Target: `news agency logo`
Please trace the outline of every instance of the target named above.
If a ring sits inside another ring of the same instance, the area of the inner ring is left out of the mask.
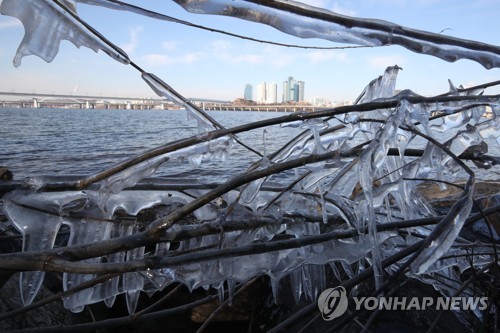
[[[347,309],[348,305],[347,293],[345,288],[341,286],[340,287],[325,289],[320,295],[318,299],[318,306],[322,316],[325,321],[329,321],[334,319],[344,314]]]
[[[468,310],[485,310],[488,306],[488,297],[439,297],[435,298],[431,297],[380,297],[352,297],[355,304],[355,310],[360,310],[362,309],[371,311],[376,310],[390,310],[392,311],[401,310],[405,311],[424,310],[431,308],[438,310],[449,310],[453,311]],[[326,289],[320,295],[318,299],[318,307],[324,320],[329,321],[341,316],[347,311],[348,303],[347,293],[345,287],[339,286],[340,287]]]

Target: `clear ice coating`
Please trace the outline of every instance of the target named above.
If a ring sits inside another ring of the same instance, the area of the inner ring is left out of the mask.
[[[5,0],[0,3],[0,14],[12,16],[20,20],[24,26],[25,31],[25,35],[17,51],[14,61],[16,67],[20,66],[22,57],[29,55],[36,55],[49,63],[56,57],[62,40],[68,40],[78,47],[84,46],[89,48],[96,52],[101,50],[116,60],[125,64],[130,62],[125,52],[114,45],[110,45],[102,40],[100,34],[84,25],[79,20],[75,19],[76,13],[76,0],[70,0],[53,1],[41,0],[25,0],[21,1],[13,0]]]
[[[461,237],[464,224],[471,211],[475,176],[468,170],[466,186],[456,202],[436,226],[413,227],[407,234],[377,229],[390,222],[438,216],[418,188],[425,180],[442,182],[455,181],[468,166],[458,163],[455,157],[472,151],[472,159],[484,159],[478,167],[492,167],[499,160],[487,155],[483,145],[500,145],[500,105],[498,96],[483,96],[483,88],[466,91],[451,84],[445,99],[431,102],[407,89],[396,95],[396,80],[401,67],[390,67],[363,90],[349,113],[338,115],[341,125],[334,124],[329,113],[300,114],[288,125],[302,128],[302,132],[278,150],[269,153],[266,142],[271,134],[264,131],[264,157],[240,173],[263,173],[262,177],[242,182],[236,177],[214,189],[197,183],[169,183],[147,180],[163,163],[188,163],[196,167],[205,161],[224,163],[236,141],[231,134],[215,135],[222,127],[154,74],[141,72],[142,77],[154,92],[184,106],[206,140],[175,150],[153,156],[113,174],[83,190],[45,191],[42,178],[4,196],[4,210],[10,222],[22,234],[24,252],[38,252],[53,249],[62,225],[70,231],[69,239],[58,248],[105,242],[145,233],[144,229],[189,207],[197,206],[178,218],[155,239],[156,247],[149,252],[142,246],[80,260],[80,266],[137,263],[148,257],[164,262],[162,266],[127,272],[91,287],[64,297],[64,306],[74,312],[80,312],[88,304],[104,301],[107,306],[112,307],[118,294],[124,294],[129,312],[135,312],[142,291],[150,295],[174,282],[182,283],[192,290],[199,287],[217,289],[222,301],[227,285],[230,296],[236,284],[262,274],[269,275],[275,299],[279,298],[280,280],[289,275],[294,299],[314,300],[326,285],[325,270],[330,268],[338,279],[352,278],[371,264],[377,286],[382,283],[383,260],[423,238],[427,240],[422,251],[412,264],[409,276],[431,284],[445,295],[452,295],[461,286],[451,286],[442,279],[459,280],[458,273],[471,266],[455,257],[465,253],[464,246],[487,247]],[[397,44],[451,61],[461,58],[473,59],[488,67],[499,66],[498,47],[441,36],[438,43],[429,41],[434,35],[397,26],[384,21],[353,19],[291,1],[272,2],[215,0],[177,0],[184,8],[197,13],[229,15],[271,25],[293,35],[366,45]],[[17,66],[24,55],[35,54],[49,62],[55,57],[61,39],[68,39],[76,45],[104,51],[120,62],[129,63],[127,56],[79,19],[76,13],[76,3],[81,2],[123,10],[131,9],[117,3],[100,0],[21,1],[3,0],[0,4],[0,13],[20,18],[27,31],[14,61]],[[34,300],[44,279],[44,271],[21,272],[20,292],[23,304],[28,305]],[[63,272],[63,289],[67,290],[94,279],[98,274],[80,274],[68,269]],[[244,254],[207,258],[202,255],[249,248]],[[139,212],[154,207],[156,217],[146,221],[138,221]],[[397,101],[391,107],[363,109],[368,103]],[[478,268],[493,260],[491,254],[481,254],[474,263]],[[308,157],[312,159],[269,174],[264,172]],[[431,142],[441,133],[447,133],[447,142]],[[262,245],[280,244],[279,248],[263,251],[258,248]],[[335,232],[354,232],[340,239]],[[174,264],[168,263],[171,258],[186,258]],[[296,13],[297,7],[308,13],[304,17]],[[309,241],[300,246],[293,241]],[[191,260],[197,254],[201,260]]]
[[[475,61],[487,68],[500,67],[500,47],[493,45],[407,28],[397,24],[381,20],[355,18],[335,13],[299,2],[278,0],[270,2],[235,0],[173,0],[185,9],[194,13],[224,15],[269,25],[288,34],[303,38],[319,38],[335,42],[369,46],[400,45],[414,52],[435,56],[450,62],[463,58]],[[27,55],[34,54],[49,62],[56,56],[61,39],[67,39],[78,47],[85,46],[96,51],[100,49],[118,61],[128,64],[129,60],[125,52],[106,40],[95,30],[90,30],[77,19],[76,4],[81,3],[106,7],[117,10],[126,10],[156,19],[169,20],[166,16],[145,10],[139,7],[102,0],[29,0],[23,1],[5,0],[1,2],[0,13],[16,17],[22,21],[27,32],[13,63],[19,67],[21,58]],[[43,11],[44,15],[37,15]]]
[[[432,55],[450,62],[463,58],[474,60],[487,68],[500,67],[500,47],[492,45],[453,38],[442,35],[407,28],[390,22],[379,20],[354,18],[338,14],[302,3],[288,0],[262,1],[256,0],[173,0],[190,12],[202,14],[214,14],[234,17],[268,25],[288,34],[303,38],[319,38],[336,42],[368,46],[395,45],[400,45],[414,52]]]
[[[142,78],[152,89],[158,96],[165,97],[178,104],[183,106],[186,110],[189,118],[196,120],[198,127],[200,133],[220,128],[222,127],[202,110],[197,107],[177,92],[166,83],[152,73],[142,73]]]
[[[75,312],[83,311],[84,305],[102,301],[111,307],[117,295],[125,293],[128,308],[131,313],[135,311],[141,291],[151,294],[174,282],[180,282],[191,288],[212,287],[220,290],[222,298],[224,286],[247,281],[257,275],[266,274],[271,277],[274,295],[279,298],[280,279],[290,274],[294,298],[313,300],[325,286],[325,264],[329,264],[338,276],[340,269],[347,274],[353,274],[350,267],[369,255],[372,259],[376,280],[380,281],[382,269],[379,263],[398,247],[411,245],[411,237],[405,241],[394,232],[378,232],[375,226],[399,219],[411,219],[437,215],[416,190],[417,182],[412,178],[421,178],[436,170],[444,176],[454,173],[457,166],[447,153],[434,144],[426,143],[420,157],[405,157],[405,149],[417,136],[411,131],[418,122],[423,133],[432,134],[446,125],[454,135],[445,146],[457,156],[487,139],[498,139],[497,113],[492,119],[470,116],[470,110],[464,104],[475,104],[475,100],[443,105],[409,102],[402,97],[396,107],[360,113],[357,121],[333,128],[327,121],[304,121],[299,125],[304,131],[280,149],[270,154],[253,168],[265,170],[277,163],[285,163],[308,155],[338,152],[338,157],[300,167],[287,189],[269,187],[265,177],[240,188],[233,188],[192,213],[198,224],[175,224],[163,237],[169,241],[157,244],[155,256],[164,257],[217,244],[226,249],[234,249],[258,242],[270,242],[279,234],[298,239],[322,235],[320,224],[335,228],[365,230],[360,235],[344,239],[330,240],[300,247],[172,266],[139,272],[130,272],[63,298],[64,305]],[[70,236],[67,246],[88,244],[139,233],[141,229],[134,219],[113,219],[118,210],[135,217],[142,210],[162,205],[174,209],[188,204],[211,190],[136,190],[131,189],[156,170],[159,165],[173,161],[214,160],[219,156],[218,147],[231,148],[232,138],[223,137],[154,157],[107,178],[92,189],[66,192],[43,192],[37,182],[32,190],[18,190],[6,195],[4,209],[9,219],[23,234],[23,251],[37,251],[50,249],[62,224],[69,226]],[[431,242],[412,266],[412,270],[420,280],[430,270],[440,271],[440,258],[452,250],[463,224],[471,209],[471,192],[470,188],[443,220],[439,233],[428,227],[416,228],[412,234],[428,236]],[[364,103],[379,100],[394,98],[394,82],[399,66],[388,67],[381,77],[371,82],[360,96]],[[80,264],[115,263],[140,260],[144,257],[144,246],[126,251],[83,260]],[[32,302],[43,280],[44,272],[22,273],[21,295],[25,304]],[[222,244],[220,235],[203,232],[179,239],[180,235],[187,234],[214,223],[223,229],[245,221],[259,221],[268,220],[265,225],[248,226],[225,232]],[[66,290],[93,279],[96,274],[79,274],[68,272],[63,274],[63,286]],[[360,136],[369,137],[368,144],[359,156],[342,157],[342,153],[348,152]],[[445,108],[446,112],[438,130],[423,121],[430,113]],[[465,113],[451,122],[445,118],[455,113]],[[498,99],[489,102],[491,110],[498,110]],[[365,119],[384,120],[366,127]],[[390,149],[397,149],[397,154],[389,155]],[[170,249],[172,242],[177,244],[175,250]]]

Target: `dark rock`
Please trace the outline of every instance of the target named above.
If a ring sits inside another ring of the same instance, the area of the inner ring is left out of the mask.
[[[496,242],[500,242],[500,213],[498,210],[490,214],[481,219],[465,225],[461,232],[461,236],[472,241],[481,241],[487,243]],[[497,207],[500,203],[500,194],[495,194],[497,195],[488,196],[476,199],[473,207],[472,212],[475,213],[485,210],[485,209]]]
[[[24,328],[22,329],[37,328],[57,325],[71,325],[90,321],[92,320],[88,312],[83,312],[79,314],[74,314],[64,308],[61,301],[56,301],[32,310],[26,314],[17,315],[0,322],[0,331],[4,332],[10,330]],[[5,313],[22,307],[19,292],[19,274],[15,274],[0,288],[0,313]],[[39,300],[49,297],[53,295],[43,284],[36,299]]]
[[[421,196],[426,200],[439,212],[445,214],[450,207],[458,200],[463,192],[463,187],[465,186],[465,182],[459,182],[455,186],[447,185],[443,188],[440,188],[440,185],[436,182],[428,181],[420,184],[415,188]],[[493,180],[485,180],[483,181],[479,181],[475,183],[473,196],[474,198],[487,197],[492,197],[498,195],[500,186],[500,182]]]
[[[4,167],[0,167],[0,180],[4,181],[8,181],[13,179],[13,175],[11,171]]]

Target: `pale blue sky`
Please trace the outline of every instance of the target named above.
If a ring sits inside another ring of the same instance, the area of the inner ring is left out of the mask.
[[[480,65],[468,60],[449,63],[430,56],[415,54],[399,46],[373,48],[323,51],[295,49],[260,44],[168,22],[158,21],[132,14],[79,4],[78,10],[81,16],[111,41],[123,48],[134,62],[160,77],[185,96],[224,99],[242,98],[245,83],[277,82],[279,96],[282,82],[289,76],[305,82],[306,99],[317,96],[336,101],[354,99],[369,81],[383,73],[385,67],[396,64],[404,68],[399,76],[397,89],[409,88],[423,95],[441,94],[448,89],[447,79],[451,79],[455,85],[472,85],[500,79],[500,69],[486,70]],[[0,91],[72,93],[76,90],[79,94],[142,97],[154,97],[153,93],[132,67],[115,62],[102,52],[96,53],[86,48],[78,49],[67,41],[62,43],[58,57],[49,64],[34,56],[25,57],[20,68],[14,68],[12,60],[24,33],[22,25],[12,18],[0,15]],[[353,16],[383,19],[409,27],[438,33],[446,28],[445,34],[499,45],[498,22],[500,18],[500,0],[362,0],[354,1],[306,0],[302,2]],[[304,40],[284,34],[270,27],[226,17],[190,14],[170,0],[128,1],[140,6],[195,23],[253,37],[285,43],[325,46],[340,46],[331,42],[319,40]],[[499,89],[492,89],[489,93],[499,93]]]

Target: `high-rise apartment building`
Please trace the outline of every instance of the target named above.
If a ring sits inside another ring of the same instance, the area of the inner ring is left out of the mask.
[[[252,101],[253,99],[253,86],[251,84],[247,84],[245,85],[244,94],[244,99],[248,101]]]
[[[277,84],[274,82],[272,82],[266,85],[266,104],[276,104],[277,102]]]
[[[257,84],[256,93],[256,99],[257,103],[263,104],[266,103],[267,98],[266,89],[266,82],[261,82],[258,86]]]
[[[256,93],[257,97],[256,101],[259,103],[264,104],[273,104],[277,103],[277,84],[273,82],[269,83],[263,82],[257,86]]]
[[[299,81],[297,82],[293,77],[289,77],[288,80],[283,82],[283,89],[282,100],[284,103],[292,101],[298,102],[299,101],[304,101],[304,88],[305,84],[304,81]]]
[[[262,82],[256,86],[255,93],[255,98],[253,98],[252,89],[252,85],[248,84],[245,87],[245,91],[244,98],[247,100],[254,100],[258,103],[263,104],[274,104],[278,103],[278,86],[275,82],[265,83],[267,82]],[[289,77],[288,80],[283,82],[282,95],[282,102],[297,102],[305,100],[304,92],[305,85],[305,81],[296,81],[293,77]]]
[[[304,101],[304,94],[305,82],[303,81],[298,81],[297,84],[297,95],[298,99],[295,101]]]
[[[284,81],[283,83],[282,92],[282,102],[284,103],[288,102],[290,98],[289,95],[289,88],[288,81]]]

